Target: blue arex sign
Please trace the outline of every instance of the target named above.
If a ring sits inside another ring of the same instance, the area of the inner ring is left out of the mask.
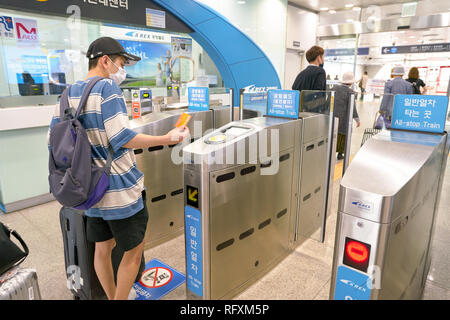
[[[269,90],[268,92],[267,111],[267,115],[270,116],[281,117],[285,118],[298,119],[299,113],[299,91],[295,90]]]
[[[370,278],[366,275],[344,266],[339,266],[337,272],[334,300],[369,300],[370,298],[371,289],[368,287],[368,283],[372,283]]]
[[[442,133],[445,128],[445,124],[448,105],[448,96],[400,95],[395,95],[392,122],[392,128],[399,129],[425,132]]]
[[[209,88],[205,87],[189,87],[188,90],[188,110],[191,111],[205,111],[209,110]]]
[[[185,230],[186,252],[187,289],[201,298],[203,295],[203,281],[202,260],[201,217],[200,211],[190,206],[185,206]]]

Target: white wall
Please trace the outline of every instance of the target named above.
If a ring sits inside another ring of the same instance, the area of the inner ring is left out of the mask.
[[[248,36],[261,48],[271,61],[277,72],[282,84],[284,77],[286,37],[286,26],[287,0],[245,0],[244,4],[240,4],[236,1],[226,0],[196,0],[205,4],[224,16],[235,26]]]
[[[298,73],[308,65],[305,56],[299,57],[294,50],[301,50],[305,52],[311,47],[316,44],[316,30],[318,22],[318,15],[314,13],[301,10],[288,4],[287,13],[286,47],[287,48],[286,57],[286,62],[284,84],[284,89],[291,89],[293,83]],[[293,46],[294,41],[300,42],[300,48]]]

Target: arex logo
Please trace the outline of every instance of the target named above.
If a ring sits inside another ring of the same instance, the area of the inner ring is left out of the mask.
[[[354,201],[353,200],[352,205],[360,209],[367,211],[371,211],[373,207],[371,203],[364,202],[360,200],[356,201]]]
[[[36,20],[15,18],[15,21],[17,33],[17,39],[21,41],[38,41],[37,21]]]
[[[345,279],[341,279],[340,281],[345,284],[357,290],[364,292],[366,292],[366,288],[363,286],[358,285],[353,282],[350,280]]]

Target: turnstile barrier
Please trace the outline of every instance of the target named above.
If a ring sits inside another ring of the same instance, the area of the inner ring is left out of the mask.
[[[365,143],[348,168],[341,182],[338,214],[330,294],[330,299],[348,300],[409,299],[421,299],[430,263],[430,247],[433,231],[434,220],[438,204],[446,162],[449,151],[447,134],[438,135],[432,134],[384,130]]]

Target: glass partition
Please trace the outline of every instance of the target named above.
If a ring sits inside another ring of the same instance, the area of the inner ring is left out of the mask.
[[[68,16],[63,17],[21,12],[0,8],[0,16],[10,22],[0,26],[0,108],[55,104],[63,90],[69,85],[85,77],[88,70],[88,62],[86,52],[91,42],[102,36],[109,36],[118,40],[128,52],[140,56],[142,60],[134,66],[126,67],[127,77],[120,87],[124,90],[125,98],[130,101],[130,90],[138,88],[150,88],[154,97],[183,96],[187,94],[186,89],[189,85],[196,86],[204,86],[214,89],[223,87],[223,81],[214,63],[201,46],[187,34],[160,32],[151,29],[131,26],[107,24],[99,21],[83,20],[75,21]],[[20,23],[30,30],[30,35],[26,37],[19,37],[17,27]]]
[[[309,238],[322,242],[324,241],[326,223],[326,219],[331,211],[331,205],[334,175],[336,139],[334,119],[334,92],[330,91],[301,91],[300,98],[300,117],[304,119],[303,127],[302,166],[299,205],[299,219],[297,229],[297,233],[300,237]],[[321,114],[326,116],[317,120],[310,116],[316,114]]]
[[[267,109],[268,93],[266,92],[244,92],[242,95],[242,104],[243,110],[254,111],[254,112],[258,117],[265,116],[267,113]]]

